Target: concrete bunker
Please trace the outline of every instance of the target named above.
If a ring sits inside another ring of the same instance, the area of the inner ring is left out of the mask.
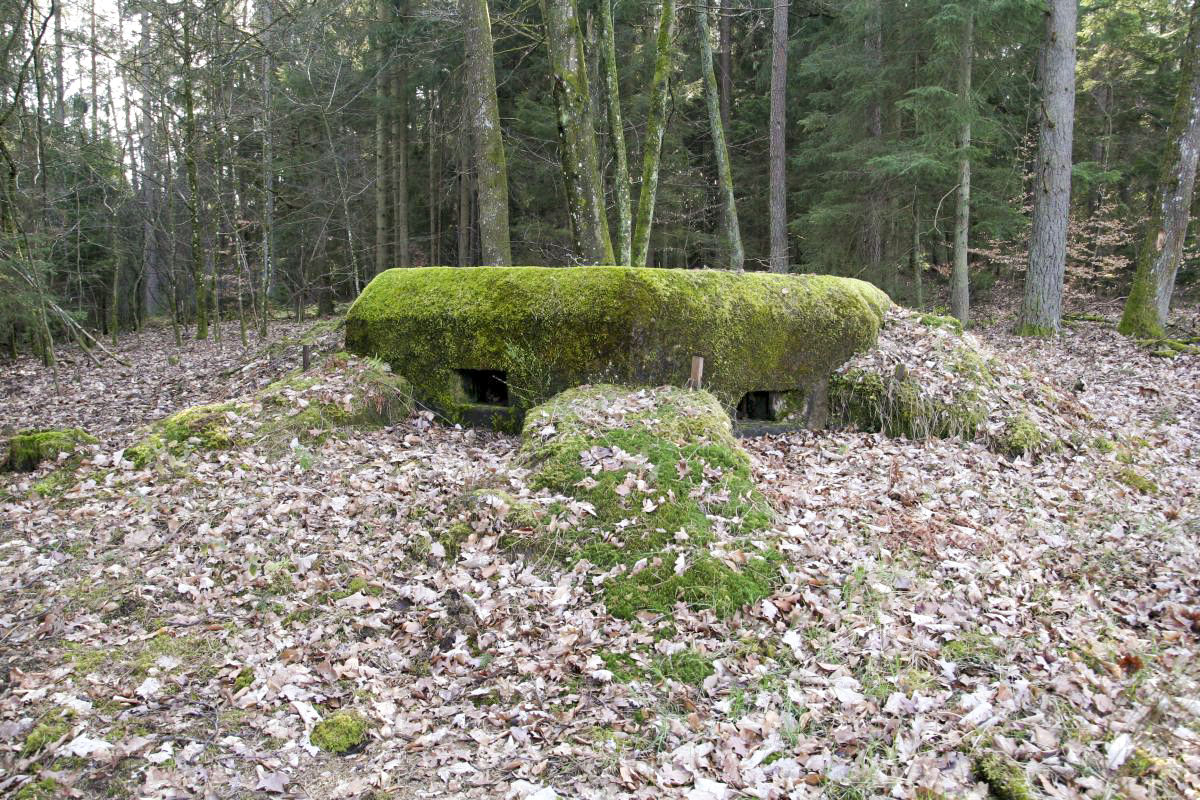
[[[619,267],[432,267],[388,270],[375,277],[347,312],[346,346],[351,352],[380,358],[411,381],[417,399],[454,422],[518,431],[526,410],[565,389],[593,382],[634,386],[687,385],[693,356],[704,358],[703,388],[713,394],[732,417],[775,423],[790,420],[803,424],[813,391],[845,360],[874,344],[890,299],[867,282],[829,276]]]

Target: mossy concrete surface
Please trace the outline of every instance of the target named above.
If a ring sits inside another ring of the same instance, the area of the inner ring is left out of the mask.
[[[465,390],[460,370],[501,372],[508,389],[507,406],[490,418],[496,427],[516,430],[525,411],[566,388],[600,381],[634,386],[685,385],[694,355],[705,358],[703,385],[725,408],[733,408],[747,392],[806,392],[852,355],[873,345],[890,299],[869,284],[852,279],[825,276],[617,267],[546,268],[538,267],[428,268],[383,271],[368,285],[347,313],[346,347],[354,353],[382,358],[412,382],[418,398],[456,422],[469,421],[480,400]]]
[[[541,526],[531,533],[536,548],[568,565],[583,559],[610,573],[601,586],[609,613],[627,619],[642,610],[670,613],[677,602],[725,616],[768,595],[778,572],[779,555],[771,544],[772,509],[752,482],[749,458],[733,438],[730,419],[718,401],[706,392],[667,387],[639,390],[601,384],[570,389],[527,414],[519,460],[531,470],[531,486],[573,498],[579,518],[564,529]]]
[[[11,437],[7,444],[7,455],[0,464],[0,471],[30,472],[36,469],[43,461],[56,459],[61,453],[73,454],[81,445],[95,444],[98,440],[80,428],[66,428],[64,429],[50,429],[28,430],[20,432]]]

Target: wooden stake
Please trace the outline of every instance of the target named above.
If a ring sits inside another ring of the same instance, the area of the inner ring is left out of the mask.
[[[696,389],[700,389],[702,385],[704,362],[703,356],[693,356],[691,364],[691,375],[688,384],[689,388]]]
[[[305,344],[302,348],[302,370],[306,371],[310,368],[311,358],[311,345]]]

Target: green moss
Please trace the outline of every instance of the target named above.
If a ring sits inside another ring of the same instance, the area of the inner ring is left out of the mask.
[[[1093,439],[1092,444],[1093,449],[1102,454],[1107,454],[1113,452],[1116,446],[1111,439],[1103,436],[1098,436]]]
[[[762,552],[746,539],[769,529],[773,512],[753,484],[748,457],[732,437],[730,421],[714,398],[706,393],[667,387],[636,393],[615,386],[584,386],[562,393],[528,414],[519,458],[532,469],[531,485],[577,498],[588,511],[570,530],[547,533],[535,529],[530,544],[570,565],[582,558],[604,569],[623,564],[628,570],[603,583],[608,612],[627,619],[641,609],[669,613],[678,601],[725,616],[768,595],[778,572],[778,555],[771,547]],[[737,570],[707,552],[717,524],[751,557]]]
[[[961,335],[963,332],[962,322],[953,317],[934,314],[921,314],[918,318],[920,324],[933,328],[946,328],[951,330],[955,333]]]
[[[25,738],[20,751],[21,758],[26,758],[36,754],[49,745],[57,741],[66,735],[70,729],[69,715],[59,710],[53,710],[44,716]]]
[[[705,358],[705,385],[725,407],[733,407],[746,392],[806,389],[822,379],[854,353],[873,345],[890,300],[870,285],[853,279],[718,271],[589,267],[583,268],[489,267],[464,269],[430,268],[388,270],[375,277],[348,312],[346,346],[352,352],[380,357],[412,380],[417,397],[455,421],[471,420],[480,409],[467,394],[457,370],[497,370],[506,373],[511,405],[499,410],[498,425],[516,427],[527,408],[568,387],[604,380],[630,385],[684,385],[694,355]]]
[[[246,667],[239,671],[235,678],[233,685],[233,692],[236,693],[252,685],[255,679],[255,673],[252,667]]]
[[[365,741],[368,728],[366,720],[355,712],[342,711],[333,714],[316,724],[310,735],[311,742],[320,749],[336,754],[343,754],[358,749]]]
[[[855,369],[835,374],[831,379],[829,389],[831,420],[869,432],[881,432],[889,436],[918,439],[931,437],[972,439],[986,418],[986,409],[977,392],[968,390],[949,401],[927,395],[911,377],[883,376],[874,371]],[[981,373],[990,376],[980,361]]]
[[[0,471],[12,471],[27,472],[32,471],[45,460],[55,459],[62,453],[73,454],[81,445],[98,443],[97,439],[80,428],[66,428],[64,429],[49,429],[27,430],[16,434],[7,443],[7,456],[0,464]]]
[[[1039,452],[1047,443],[1047,438],[1028,415],[1022,412],[1009,417],[994,442],[996,449],[1003,454],[1015,457]]]
[[[708,677],[714,673],[713,661],[693,649],[689,648],[670,655],[665,655],[656,659],[654,663],[655,673],[661,678],[691,685],[698,686]]]
[[[940,649],[940,656],[943,660],[955,663],[962,667],[984,667],[1001,659],[1002,654],[992,638],[975,630],[967,630],[943,644]]]
[[[629,654],[602,651],[598,654],[606,669],[612,672],[614,680],[625,683],[642,678],[644,673],[642,669],[634,659]]]
[[[269,444],[288,443],[293,437],[303,441],[324,441],[333,430],[341,428],[374,429],[394,424],[407,418],[413,407],[413,394],[410,384],[404,377],[394,374],[386,363],[375,359],[358,359],[345,353],[337,353],[327,359],[313,372],[296,371],[269,386],[255,397],[264,408],[263,421],[259,436]],[[322,385],[322,374],[336,373],[349,389],[334,402],[329,401],[319,389]],[[294,407],[302,400],[306,405],[297,412]]]
[[[1114,477],[1120,482],[1134,489],[1143,494],[1154,495],[1158,494],[1158,488],[1156,483],[1152,480],[1147,478],[1131,468],[1123,468],[1116,471]]]
[[[59,784],[52,778],[47,777],[27,784],[16,793],[15,800],[57,800],[61,797],[65,796]]]
[[[124,449],[123,457],[140,469],[151,463],[165,450],[179,454],[189,447],[204,450],[226,449],[232,445],[236,437],[231,427],[230,416],[247,413],[247,407],[239,403],[228,402],[187,408],[153,424],[147,434],[140,441]]]
[[[975,759],[974,766],[978,778],[988,785],[990,795],[1000,800],[1031,800],[1034,796],[1024,771],[1020,765],[1008,756],[998,753],[988,753]]]
[[[349,581],[343,588],[333,591],[328,594],[328,598],[332,601],[340,600],[360,592],[365,595],[376,596],[380,596],[384,590],[380,587],[369,584],[363,577],[356,576]]]
[[[1015,335],[1024,337],[1043,338],[1054,338],[1057,334],[1057,330],[1052,326],[1043,326],[1026,323],[1018,326],[1014,331]]]

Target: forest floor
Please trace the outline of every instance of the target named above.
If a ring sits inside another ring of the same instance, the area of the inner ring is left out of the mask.
[[[119,456],[144,424],[185,407],[252,393],[298,366],[303,325],[280,323],[244,352],[227,326],[223,345],[188,341],[179,350],[161,328],[123,338],[118,349],[134,368],[65,353],[56,395],[52,373],[28,358],[2,367],[0,424],[9,429],[79,424],[100,438],[72,482],[44,497],[34,488],[50,468],[0,478],[0,797],[600,798],[1003,797],[999,773],[1014,762],[1024,774],[1007,797],[1103,798],[1200,797],[1200,355],[1159,358],[1116,334],[1110,322],[1076,321],[1051,343],[1010,338],[1008,312],[995,309],[975,333],[997,351],[1075,396],[1089,416],[1086,446],[1014,461],[971,441],[908,440],[848,432],[799,433],[745,440],[759,484],[777,508],[783,579],[770,600],[723,620],[695,610],[623,621],[610,617],[582,574],[499,551],[487,536],[448,559],[433,538],[465,491],[499,476],[519,493],[526,474],[514,464],[515,437],[444,427],[424,412],[384,431],[343,431],[319,445],[187,452],[138,469]],[[370,723],[366,745],[342,756],[320,751],[308,739],[315,723],[336,708],[352,708]],[[340,333],[328,326],[309,335],[320,348],[337,349]]]

